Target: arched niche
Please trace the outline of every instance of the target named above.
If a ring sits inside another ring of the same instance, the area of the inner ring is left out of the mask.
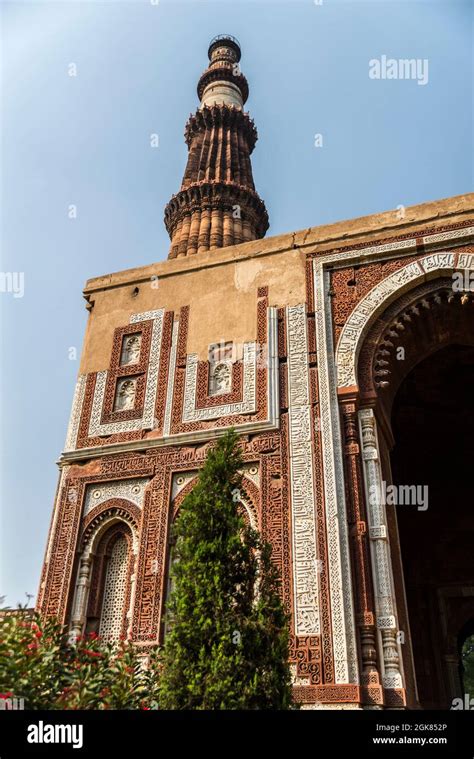
[[[133,593],[133,575],[136,558],[138,521],[140,513],[138,507],[123,499],[112,499],[93,510],[85,520],[80,541],[80,550],[77,563],[76,583],[71,616],[71,638],[93,632],[110,641],[116,641],[129,635],[131,604]]]

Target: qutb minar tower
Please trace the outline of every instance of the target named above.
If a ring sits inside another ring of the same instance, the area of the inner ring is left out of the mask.
[[[160,261],[88,280],[84,290],[89,316],[65,445],[59,460],[60,475],[38,597],[38,610],[66,624],[73,635],[96,631],[106,640],[130,639],[143,654],[164,641],[173,524],[217,437],[233,427],[239,435],[243,461],[240,501],[247,519],[272,546],[272,557],[281,578],[281,595],[291,621],[290,658],[295,699],[308,709],[447,708],[462,692],[459,643],[474,629],[471,489],[474,364],[474,324],[471,291],[453,291],[453,273],[474,273],[474,202],[468,194],[408,208],[403,216],[394,211],[265,238],[269,217],[254,185],[250,158],[257,139],[256,127],[244,109],[249,87],[239,67],[240,46],[232,36],[214,37],[209,48],[209,65],[198,82],[199,107],[184,131],[189,154],[182,185],[164,210],[171,249],[161,251]],[[380,494],[407,485],[430,485],[428,511],[386,503]],[[441,487],[438,472],[446,472],[447,490]]]
[[[191,115],[186,126],[185,137],[189,152],[188,160],[180,192],[172,197],[165,210],[165,224],[171,239],[169,258],[191,255],[233,245],[263,237],[268,227],[268,216],[263,202],[255,191],[250,157],[257,139],[257,132],[253,122],[243,109],[249,93],[247,80],[240,70],[240,47],[236,39],[228,35],[221,35],[211,41],[208,52],[209,66],[200,77],[197,90],[201,102],[196,114]]]

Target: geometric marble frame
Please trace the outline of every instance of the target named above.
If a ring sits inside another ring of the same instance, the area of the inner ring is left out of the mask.
[[[101,419],[105,396],[108,371],[98,372],[96,382],[88,433],[89,437],[102,436],[145,429],[152,429],[154,422],[154,411],[158,377],[164,314],[164,308],[156,311],[133,315],[130,319],[130,324],[138,324],[143,321],[153,320],[149,361],[146,374],[146,382],[143,414],[140,418],[106,423],[101,423]]]
[[[155,438],[119,442],[76,449],[88,375],[79,375],[76,385],[65,446],[60,463],[83,459],[86,453],[100,457],[116,451],[126,451],[212,439],[218,431],[221,435],[226,428],[218,425],[207,429],[176,433],[170,433],[170,419],[174,387],[174,372],[177,358],[176,347],[178,337],[179,320],[175,318],[169,366],[169,381],[166,396],[163,435]],[[92,412],[88,430],[89,436],[102,436],[144,429],[154,429],[154,405],[156,396],[163,327],[164,310],[132,315],[130,323],[153,320],[153,327],[145,394],[144,413],[142,419],[132,419],[106,424],[100,424],[101,415],[107,379],[107,371],[97,372]],[[256,433],[279,428],[280,407],[279,402],[278,319],[276,307],[268,307],[266,313],[268,342],[268,362],[266,376],[266,398],[267,410],[266,419],[257,419],[235,425],[242,434]],[[185,403],[186,418],[213,419],[224,416],[238,415],[243,409],[247,414],[255,411],[255,389],[256,343],[246,343],[244,347],[244,395],[243,402],[190,410],[189,398],[196,398],[194,380],[195,356],[187,356],[187,370],[186,375],[188,397]]]
[[[370,326],[381,312],[385,310],[394,300],[424,281],[452,273],[455,267],[455,253],[441,252],[423,258],[408,264],[385,278],[375,285],[365,297],[357,304],[342,328],[336,350],[337,380],[338,387],[349,387],[357,385],[357,368],[359,355],[362,343]]]

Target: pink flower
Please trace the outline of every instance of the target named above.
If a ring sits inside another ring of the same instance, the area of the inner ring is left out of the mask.
[[[98,658],[102,658],[102,654],[100,652],[96,652],[89,649],[83,649],[83,653],[84,653],[90,656]]]

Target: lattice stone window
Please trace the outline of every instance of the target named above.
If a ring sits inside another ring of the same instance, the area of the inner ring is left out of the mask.
[[[212,396],[231,392],[232,380],[233,348],[233,342],[210,344],[209,351],[209,394]]]
[[[141,333],[136,333],[131,335],[126,335],[123,337],[120,361],[120,366],[125,366],[138,363],[140,357],[141,343],[142,337]]]
[[[118,380],[116,388],[116,392],[114,404],[114,411],[122,411],[134,409],[137,386],[137,377],[125,377]]]
[[[126,538],[122,536],[118,538],[113,547],[107,566],[99,630],[99,634],[104,640],[115,641],[119,640],[122,632],[123,616],[126,599],[128,554],[128,546]]]

